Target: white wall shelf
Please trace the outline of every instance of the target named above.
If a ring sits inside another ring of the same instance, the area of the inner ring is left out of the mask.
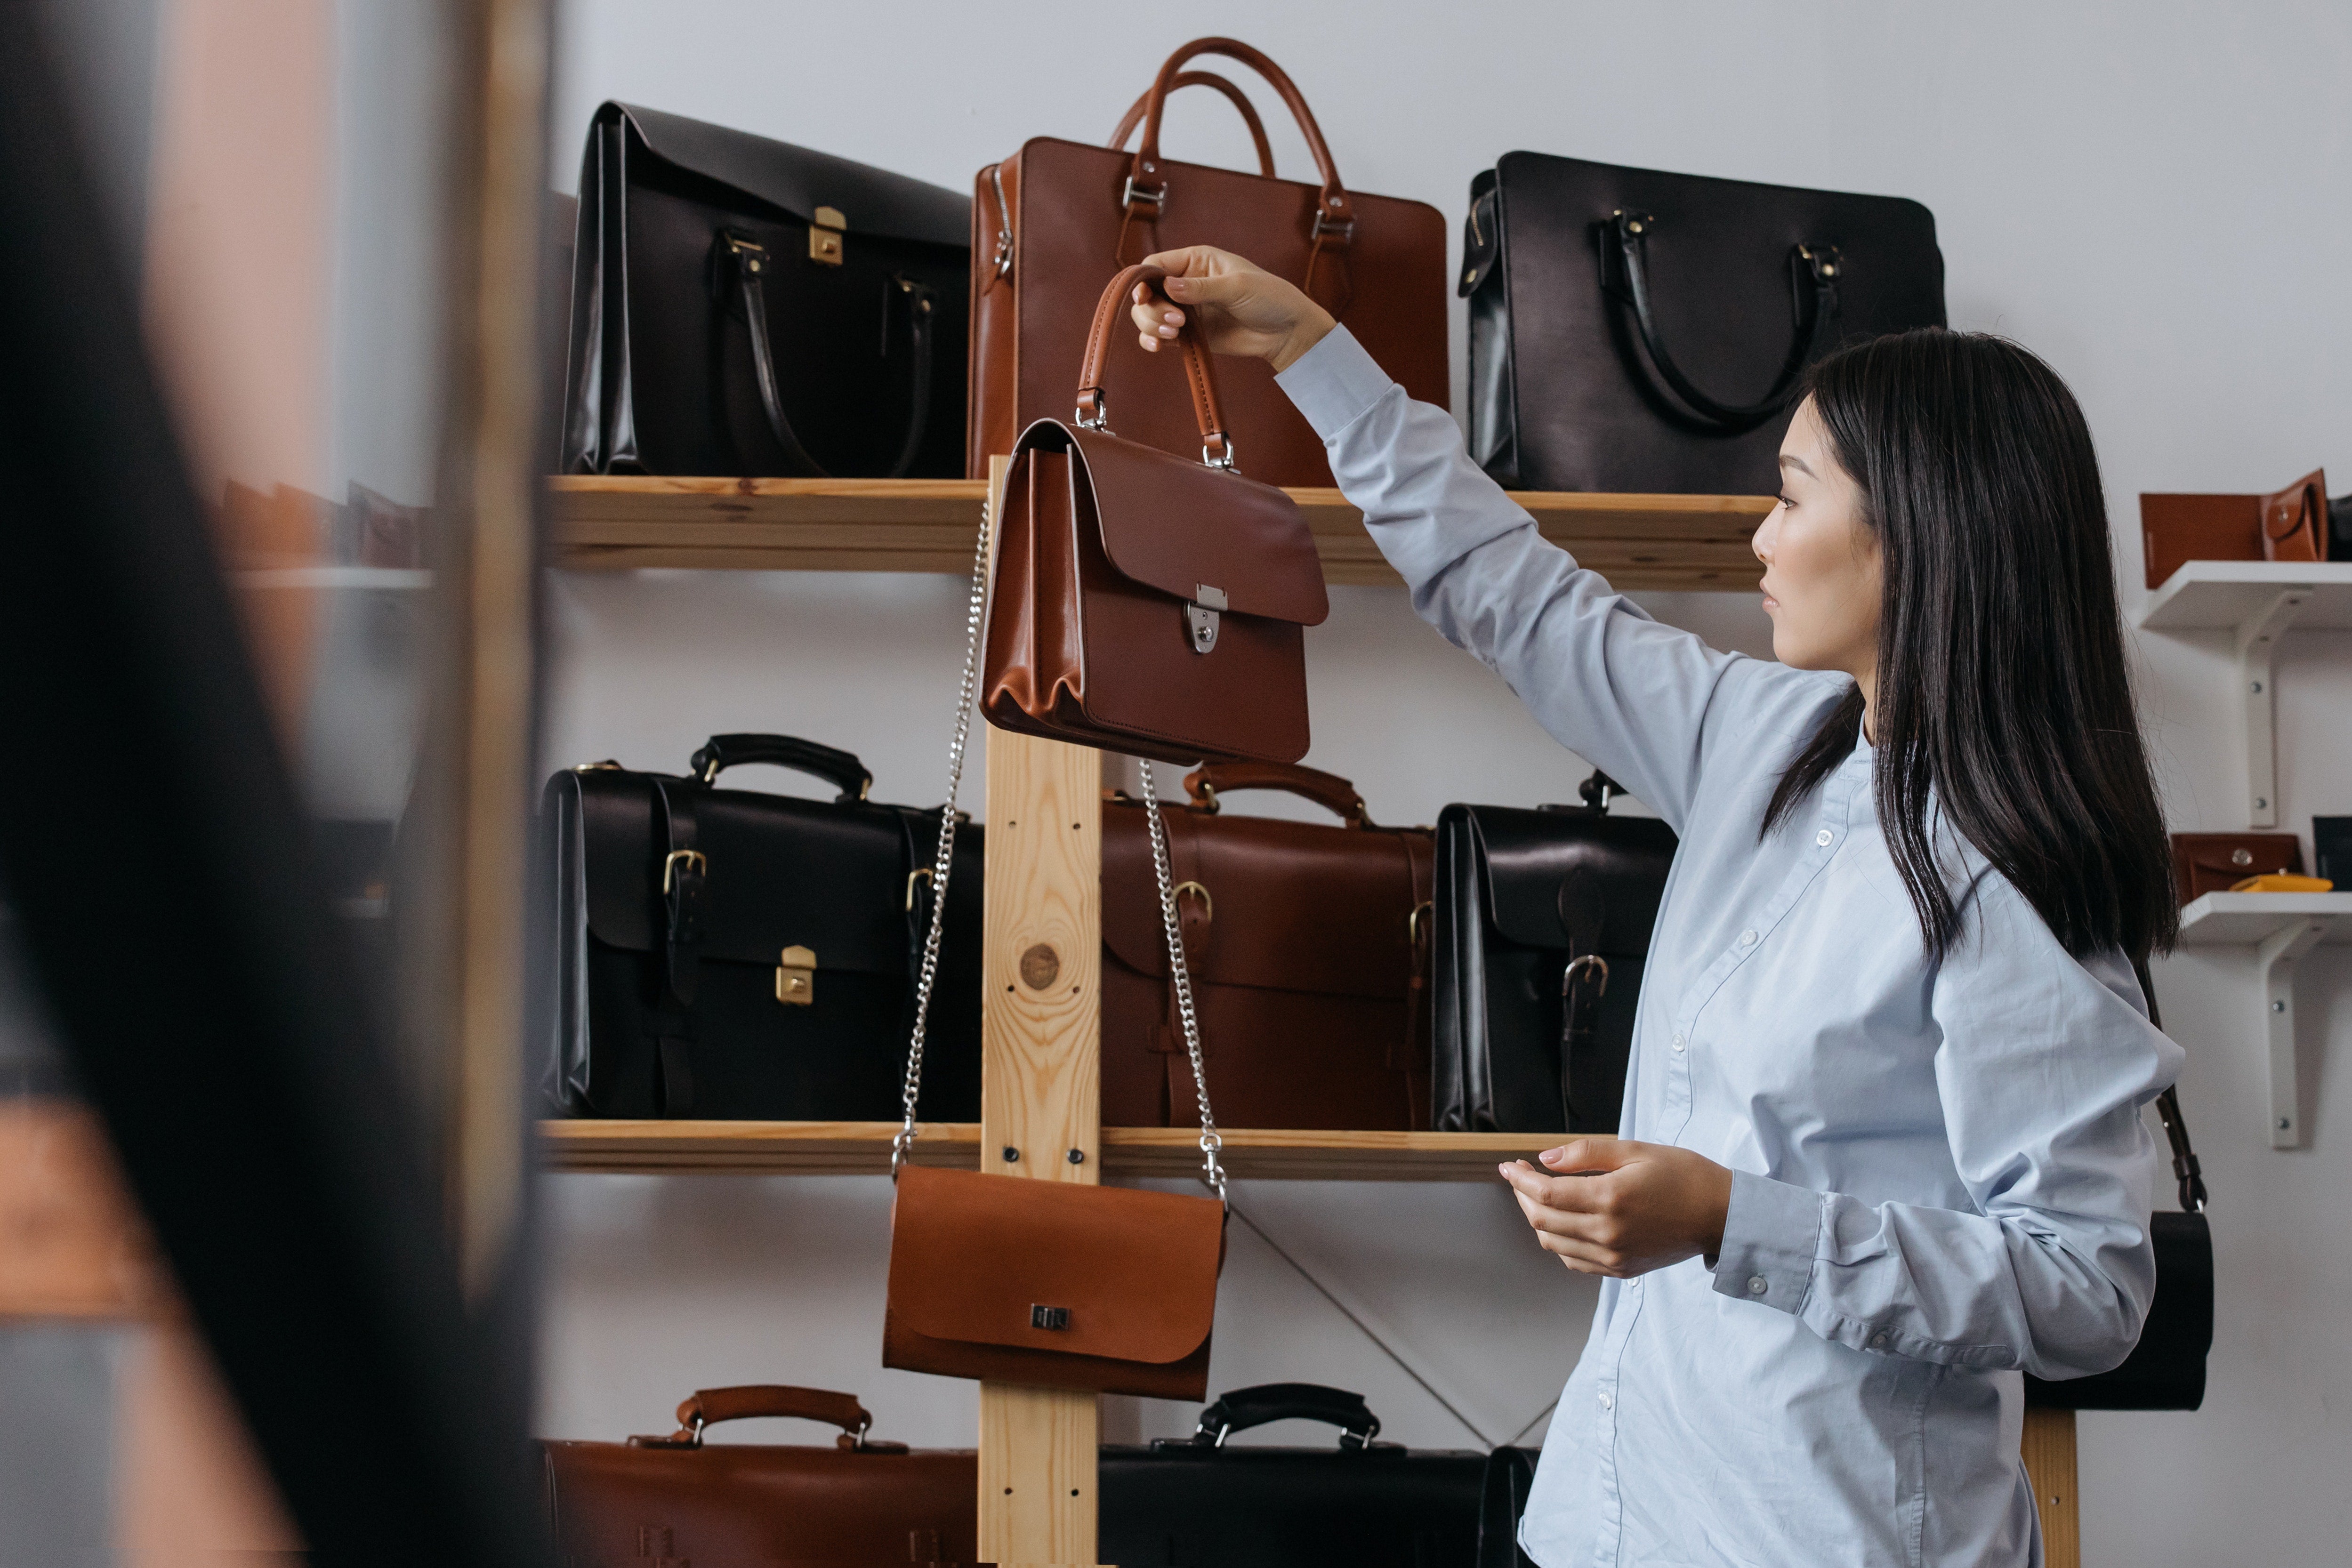
[[[2191,561],[2183,564],[2148,597],[2136,618],[2139,627],[2158,631],[2227,630],[2234,632],[2239,660],[2239,695],[2246,748],[2248,822],[2253,828],[2273,828],[2278,822],[2274,736],[2275,705],[2274,660],[2278,640],[2290,626],[2352,629],[2352,562]]]
[[[2298,1068],[2292,982],[2297,961],[2315,946],[2352,944],[2352,892],[2305,894],[2223,893],[2207,894],[2183,909],[2180,939],[2184,946],[2253,947],[2263,971],[2269,1085],[2269,1139],[2273,1148],[2292,1149],[2308,1146],[2297,1101]]]

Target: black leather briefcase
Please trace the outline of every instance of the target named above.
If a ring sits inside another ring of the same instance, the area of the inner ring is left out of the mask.
[[[1128,1568],[1476,1568],[1485,1454],[1474,1451],[1413,1451],[1373,1441],[1380,1426],[1359,1395],[1313,1385],[1280,1384],[1230,1391],[1204,1410],[1195,1437],[1155,1442],[1147,1448],[1105,1447],[1101,1452],[1098,1559]],[[1228,1446],[1231,1433],[1288,1417],[1324,1421],[1341,1428],[1336,1448]]]
[[[915,981],[929,916],[940,812],[868,802],[869,773],[852,754],[784,736],[720,735],[693,755],[688,777],[628,771],[606,761],[556,773],[547,784],[540,827],[537,879],[550,898],[551,1095],[561,1113],[577,1116],[872,1121],[898,1119]],[[919,1113],[929,1121],[978,1121],[983,831],[969,824],[958,831]],[[832,802],[715,787],[720,769],[752,763],[774,764],[827,779],[840,791]]]
[[[1475,1568],[1536,1568],[1532,1559],[1518,1548],[1517,1535],[1531,1490],[1539,1451],[1506,1445],[1489,1452],[1483,1474]]]
[[[904,176],[673,114],[608,101],[594,115],[583,156],[573,277],[562,454],[564,472],[676,475],[961,477],[964,469],[970,198]]]
[[[1942,263],[1931,213],[1918,203],[1654,172],[1516,151],[1474,179],[1458,290],[1469,303],[1470,451],[1501,485],[1517,489],[1758,495],[1777,489],[1777,446],[1805,366],[1843,341],[1945,322]]]
[[[1614,783],[1597,771],[1581,788],[1585,805],[1520,809],[1451,804],[1440,816],[1435,853],[1433,1125],[1439,1130],[1613,1134],[1618,1128],[1643,969],[1677,838],[1663,821],[1608,815]]]

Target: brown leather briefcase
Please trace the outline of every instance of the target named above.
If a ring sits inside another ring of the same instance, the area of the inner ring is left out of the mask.
[[[2304,869],[2299,838],[2292,832],[2248,832],[2244,833],[2178,833],[2171,836],[2177,897],[2182,906],[2207,894],[2227,891],[2248,877],[2275,873],[2300,874]]]
[[[1031,139],[1013,156],[982,169],[976,179],[968,472],[980,478],[1033,420],[1062,413],[1067,367],[1079,357],[1089,308],[1104,277],[1154,252],[1204,243],[1234,252],[1300,286],[1341,321],[1413,398],[1444,407],[1448,395],[1445,220],[1434,206],[1347,190],[1305,99],[1277,66],[1255,49],[1229,38],[1202,38],[1181,47],[1163,65],[1147,98],[1141,140],[1135,152],[1048,138]],[[1208,53],[1244,62],[1274,86],[1292,112],[1318,167],[1316,184],[1166,160],[1159,150],[1162,105],[1187,61]],[[1317,486],[1333,484],[1322,444],[1259,361],[1232,367],[1227,397],[1240,471],[1268,485]],[[1121,402],[1119,430],[1131,440],[1189,455],[1194,433],[1181,389],[1170,378],[1134,375],[1146,358],[1132,332],[1118,333],[1110,369],[1137,390]]]
[[[977,1555],[977,1462],[971,1450],[918,1451],[866,1437],[871,1418],[855,1396],[798,1386],[752,1385],[699,1391],[678,1406],[679,1431],[668,1437],[633,1437],[628,1442],[550,1441],[543,1444],[550,1520],[573,1568],[757,1568],[831,1562],[971,1563]],[[843,1432],[831,1448],[703,1443],[704,1430],[719,1421],[764,1416],[801,1417],[838,1426]]]
[[[1222,758],[1294,762],[1309,747],[1302,628],[1325,620],[1328,602],[1312,536],[1293,501],[1280,490],[1233,473],[1215,371],[1190,329],[1180,340],[1202,452],[1198,461],[1115,435],[1106,426],[1105,351],[1131,287],[1164,276],[1157,266],[1121,269],[1100,294],[1077,382],[1076,423],[1041,418],[1020,435],[1006,476],[992,574],[980,708],[992,724],[1018,732],[1182,763]],[[1133,382],[1176,385],[1175,365],[1139,366]]]
[[[1223,1123],[1245,1127],[1402,1129],[1428,1126],[1429,1044],[1428,964],[1433,839],[1430,830],[1376,827],[1349,781],[1299,766],[1216,765],[1188,777],[1189,805],[1164,808],[1179,915],[1205,1050],[1205,1071]],[[1151,883],[1150,851],[1144,805],[1117,795],[1103,813],[1102,1115],[1107,1125],[1172,1126],[1188,1119],[1194,1092]],[[1218,814],[1220,796],[1242,789],[1281,789],[1318,802],[1341,819],[1342,826]]]
[[[2317,471],[2273,495],[2141,494],[2146,586],[2155,590],[2189,560],[2250,561],[2253,560],[2313,561],[2327,559],[2329,513],[2323,471]]]

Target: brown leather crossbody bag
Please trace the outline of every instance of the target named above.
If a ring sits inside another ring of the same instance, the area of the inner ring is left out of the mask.
[[[1180,342],[1202,448],[1198,462],[1111,433],[1104,372],[1107,344],[1128,332],[1127,298],[1136,285],[1165,276],[1156,266],[1123,268],[1100,295],[1078,380],[1075,423],[1039,419],[1015,443],[1003,489],[992,576],[981,706],[992,725],[1024,733],[1184,764],[1208,759],[1295,763],[1309,747],[1303,628],[1324,621],[1328,603],[1312,534],[1288,495],[1236,473],[1212,361],[1188,327]]]
[[[902,1126],[893,1143],[894,1199],[883,1352],[885,1366],[944,1375],[1193,1401],[1204,1399],[1218,1278],[1223,1256],[1225,1176],[1219,1160],[1220,1142],[1201,1068],[1200,1035],[1175,905],[1165,830],[1152,810],[1153,859],[1164,939],[1198,1098],[1203,1177],[1213,1197],[916,1166],[906,1161],[917,1135],[916,1109],[958,825],[955,810],[978,678],[989,547],[983,528],[968,609],[968,641],[950,751],[949,789],[933,868],[933,912],[922,950],[904,1087]],[[1140,768],[1143,796],[1156,804],[1151,764]]]

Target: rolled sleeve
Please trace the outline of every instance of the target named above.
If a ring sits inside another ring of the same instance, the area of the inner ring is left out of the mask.
[[[1713,1266],[1713,1289],[1719,1293],[1795,1314],[1801,1311],[1810,1288],[1823,1226],[1824,1195],[1810,1189],[1745,1171],[1735,1171],[1721,1252]]]

